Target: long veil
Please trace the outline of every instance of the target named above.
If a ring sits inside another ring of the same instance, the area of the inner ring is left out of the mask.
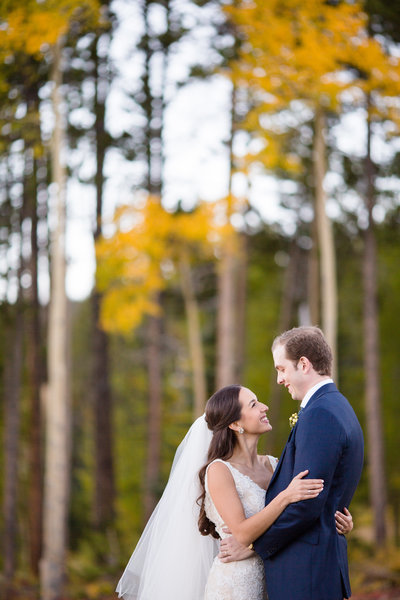
[[[196,420],[177,449],[167,485],[160,500],[150,518],[140,539],[118,584],[116,591],[125,600],[203,600],[206,581],[214,558],[218,551],[218,542],[210,536],[201,536],[197,526],[199,508],[196,501],[201,492],[197,473],[207,460],[207,453],[212,434],[208,428],[203,415]]]

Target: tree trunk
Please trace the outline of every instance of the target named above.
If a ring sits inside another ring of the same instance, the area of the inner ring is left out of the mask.
[[[101,530],[112,522],[114,515],[114,505],[115,495],[112,424],[112,399],[109,378],[109,342],[107,334],[103,331],[99,324],[99,319],[101,296],[95,291],[92,295],[93,341],[93,376],[95,447],[95,484],[94,513],[96,527]]]
[[[247,297],[248,256],[248,245],[246,232],[238,235],[240,247],[237,259],[237,279],[236,283],[237,287],[236,302],[236,329],[235,352],[235,373],[237,382],[242,382],[243,378],[246,350],[246,319]]]
[[[289,262],[284,274],[277,333],[278,334],[290,328],[293,319],[296,296],[298,288],[298,276],[301,257],[301,252],[296,239],[293,239],[289,251]],[[276,371],[274,367],[271,373],[271,380],[268,407],[269,405],[271,416],[276,424],[279,420],[283,388],[277,382]],[[278,432],[277,428],[273,428],[268,435],[267,445],[270,452],[280,453],[281,449],[277,445]]]
[[[189,349],[190,354],[193,380],[194,402],[193,411],[195,419],[203,413],[207,397],[205,367],[201,331],[199,310],[192,279],[192,275],[188,258],[183,252],[180,263],[181,283],[182,294],[184,300],[187,324]]]
[[[325,156],[326,148],[324,136],[325,122],[324,114],[322,108],[317,108],[315,116],[315,126],[313,158],[315,193],[315,204],[320,255],[320,270],[322,317],[322,328],[333,353],[333,374],[335,378],[337,371],[337,288],[335,251],[332,226],[326,212],[326,196],[323,185],[326,171],[325,162]]]
[[[282,332],[288,329],[291,325],[298,291],[300,286],[299,277],[301,270],[302,253],[295,237],[291,242],[289,250],[289,262],[284,274],[283,282],[282,299],[280,307],[278,326],[278,333]]]
[[[42,371],[41,356],[40,311],[38,292],[38,249],[37,228],[38,224],[36,194],[37,186],[36,176],[37,168],[36,160],[33,158],[33,192],[30,204],[31,230],[31,246],[30,269],[32,282],[31,287],[27,345],[30,388],[30,474],[29,497],[30,560],[32,572],[39,576],[39,563],[42,552],[43,469],[42,428],[41,389],[43,377]]]
[[[217,354],[216,387],[219,388],[236,382],[236,310],[236,293],[237,289],[236,276],[236,256],[233,239],[228,238],[224,244],[222,250],[218,273],[217,295],[218,299],[217,312]],[[229,142],[229,165],[230,165],[226,215],[229,220],[232,213],[232,179],[234,167],[233,141],[236,127],[236,89],[233,84],[231,100],[231,128]]]
[[[147,357],[148,375],[148,447],[145,474],[145,488],[144,501],[145,519],[148,519],[157,501],[157,492],[160,467],[161,445],[162,403],[161,401],[162,391],[161,350],[161,319],[157,317],[151,316],[148,321]]]
[[[4,404],[4,494],[3,501],[4,527],[3,531],[4,573],[6,585],[12,580],[16,566],[16,542],[17,508],[18,457],[20,421],[20,406],[21,376],[23,357],[23,319],[21,311],[17,306],[14,327],[10,327],[9,340],[11,352],[6,356],[4,382],[5,399]]]
[[[317,325],[320,321],[320,295],[319,272],[318,247],[318,234],[317,221],[315,217],[311,225],[312,246],[308,254],[307,291],[310,320],[312,325]]]
[[[363,281],[364,287],[364,353],[365,375],[366,421],[367,426],[368,440],[369,488],[374,517],[375,539],[377,545],[382,546],[386,540],[386,527],[385,520],[387,503],[383,433],[382,423],[379,366],[379,340],[377,294],[377,251],[374,227],[374,222],[372,213],[375,199],[374,169],[371,157],[371,124],[368,118],[368,125],[366,167],[367,188],[366,203],[368,218],[368,226],[364,233]]]
[[[220,260],[218,276],[217,341],[217,362],[216,387],[219,388],[236,382],[235,355],[235,346],[236,342],[235,337],[236,332],[235,315],[235,307],[236,287],[235,274],[236,260],[228,242],[223,249],[223,254]]]
[[[152,32],[149,22],[149,16],[152,0],[143,0],[143,18],[145,31],[142,40],[142,48],[144,53],[143,100],[141,104],[146,116],[145,132],[146,172],[145,185],[148,193],[159,198],[161,203],[163,187],[163,170],[164,166],[163,139],[165,108],[166,75],[168,64],[169,43],[165,35],[163,40]],[[158,499],[157,490],[159,481],[161,450],[162,398],[162,316],[150,316],[148,320],[147,339],[147,366],[149,397],[148,402],[148,447],[145,476],[144,510],[146,519],[149,517]],[[154,69],[153,65],[153,58],[158,52],[162,62]],[[169,22],[169,0],[163,4],[166,11],[166,21]],[[159,304],[161,313],[161,298],[158,294],[155,302]]]
[[[114,472],[112,422],[112,397],[109,376],[109,344],[108,336],[102,328],[99,320],[101,300],[101,294],[95,290],[92,295],[93,376],[92,382],[94,417],[95,461],[95,479],[94,514],[96,527],[100,530],[112,522],[114,515],[115,487]],[[98,51],[98,35],[93,46],[93,57],[95,65],[95,96],[94,107],[96,118],[95,124],[96,142],[96,160],[97,164],[95,180],[96,188],[96,223],[94,231],[94,244],[101,235],[104,177],[103,172],[106,148],[105,115],[105,103],[107,92],[107,83],[100,73],[101,67]]]
[[[14,274],[17,284],[17,297],[15,305],[9,308],[9,315],[10,321],[7,327],[7,335],[10,352],[5,354],[4,390],[4,480],[3,507],[4,523],[3,538],[5,588],[4,592],[6,596],[11,595],[8,588],[14,575],[16,567],[17,537],[17,497],[18,475],[18,458],[20,423],[20,403],[23,360],[23,321],[24,317],[22,300],[21,277],[24,269],[23,252],[24,241],[23,234],[23,225],[26,215],[27,197],[25,186],[24,190],[22,207],[13,214],[13,208],[11,208],[10,221],[11,229],[10,234],[16,233],[20,238],[19,257],[19,266]],[[6,179],[6,193],[8,198],[8,180]],[[27,171],[25,162],[25,175]]]
[[[46,396],[46,437],[44,503],[44,550],[41,566],[41,600],[59,600],[62,594],[65,575],[65,565],[67,538],[67,521],[69,498],[71,409],[68,394],[68,350],[67,346],[68,318],[65,278],[66,265],[65,256],[65,217],[66,174],[62,159],[62,152],[65,148],[62,118],[60,113],[62,74],[61,62],[62,44],[60,38],[54,48],[53,61],[53,108],[55,119],[51,150],[53,169],[53,179],[57,192],[57,222],[53,233],[51,259],[51,278],[52,290],[49,311],[48,354],[48,388]]]

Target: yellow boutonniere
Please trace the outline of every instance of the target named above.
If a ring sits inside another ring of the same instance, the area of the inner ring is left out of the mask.
[[[296,412],[289,417],[289,423],[291,430],[295,426],[298,420],[298,413]]]

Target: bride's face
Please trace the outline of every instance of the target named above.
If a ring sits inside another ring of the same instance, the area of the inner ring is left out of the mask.
[[[266,414],[269,409],[265,404],[259,402],[255,394],[250,390],[248,388],[242,387],[239,394],[239,401],[242,407],[241,416],[238,422],[239,426],[243,427],[246,433],[260,434],[271,430],[272,428],[271,424],[270,424]]]

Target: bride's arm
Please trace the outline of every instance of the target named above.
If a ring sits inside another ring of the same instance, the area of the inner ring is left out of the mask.
[[[285,490],[279,494],[262,510],[249,518],[245,517],[243,507],[237,492],[233,477],[228,467],[220,462],[215,462],[208,467],[207,477],[209,492],[218,512],[238,542],[246,546],[259,537],[262,533],[268,529],[290,503],[308,499],[316,498],[323,489],[323,481],[319,479],[303,479],[309,471],[303,471],[296,476]]]
[[[337,533],[344,535],[348,534],[352,531],[353,527],[353,521],[352,516],[350,512],[347,508],[344,508],[344,512],[337,511],[335,514],[335,521],[336,529]]]
[[[221,562],[228,563],[234,561],[240,561],[250,557],[250,556],[254,555],[254,551],[249,549],[251,546],[248,547],[238,543],[232,535],[229,537],[223,538],[220,543],[220,552],[218,556]],[[346,508],[344,508],[344,513],[338,511],[335,513],[336,529],[337,533],[343,535],[347,535],[353,530],[353,520],[350,511]],[[224,530],[229,534],[233,533],[226,529]]]

